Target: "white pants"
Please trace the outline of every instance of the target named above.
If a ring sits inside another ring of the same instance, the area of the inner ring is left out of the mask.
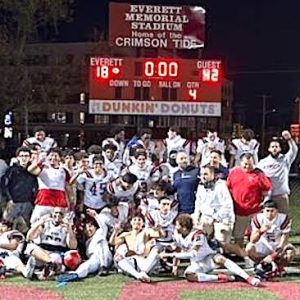
[[[184,274],[199,273],[208,273],[212,271],[217,268],[218,268],[218,265],[214,262],[213,258],[215,255],[214,253],[213,255],[209,255],[199,262],[191,261],[191,263],[186,269],[184,273]]]
[[[2,258],[0,258],[4,263],[4,267],[5,265],[6,269],[9,269],[16,270],[19,265],[22,265],[20,258],[15,255],[11,253],[7,253],[8,255]]]
[[[125,257],[124,260],[127,260],[130,265],[137,271],[140,272],[144,272],[148,274],[151,274],[159,263],[160,259],[156,248],[153,248],[147,257],[136,255],[129,257]]]
[[[90,274],[97,272],[100,268],[101,267],[109,267],[112,261],[112,255],[108,247],[103,247],[102,244],[100,248],[99,246],[96,251],[92,254],[88,260],[84,262],[79,266],[75,272],[76,273],[78,274],[79,278],[84,278],[88,276]]]

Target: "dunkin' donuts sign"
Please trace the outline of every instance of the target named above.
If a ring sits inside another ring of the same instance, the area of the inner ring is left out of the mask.
[[[153,5],[145,5],[122,3],[111,3],[109,17],[109,39],[111,46],[124,47],[164,48],[174,49],[194,49],[204,47],[205,19],[205,9],[199,6],[175,6]]]

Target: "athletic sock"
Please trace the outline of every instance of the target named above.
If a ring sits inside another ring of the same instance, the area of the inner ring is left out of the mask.
[[[218,275],[207,274],[203,273],[196,273],[198,280],[198,282],[215,282],[219,280],[218,277]]]
[[[235,263],[232,261],[228,259],[226,259],[224,265],[226,269],[227,269],[234,274],[239,276],[246,280],[249,278],[249,275]]]
[[[118,262],[118,266],[119,266],[121,270],[131,275],[135,278],[138,279],[139,277],[139,272],[136,271],[136,270],[126,258],[122,259],[122,260]]]

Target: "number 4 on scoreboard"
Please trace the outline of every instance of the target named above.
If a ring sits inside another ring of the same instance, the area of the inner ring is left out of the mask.
[[[191,100],[196,100],[197,98],[197,93],[198,95],[197,90],[198,89],[191,89],[187,90],[189,91],[189,96]]]

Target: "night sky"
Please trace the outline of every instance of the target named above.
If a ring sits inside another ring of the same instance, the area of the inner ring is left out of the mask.
[[[146,1],[130,1],[132,3],[203,5],[207,11],[206,28],[207,39],[204,56],[208,58],[221,58],[225,65],[225,76],[234,81],[235,91],[235,102],[246,104],[247,113],[247,125],[255,128],[262,101],[257,95],[265,94],[273,96],[268,101],[268,109],[276,108],[278,112],[268,117],[267,126],[287,127],[290,122],[292,106],[293,101],[300,91],[300,0],[240,0],[226,1],[218,0],[196,1],[187,1],[150,0]],[[61,39],[67,41],[81,41],[90,39],[94,28],[107,32],[108,0],[76,0],[74,6],[73,23],[61,27]],[[299,72],[286,72],[293,69]],[[115,2],[129,2],[129,1],[114,1]]]

